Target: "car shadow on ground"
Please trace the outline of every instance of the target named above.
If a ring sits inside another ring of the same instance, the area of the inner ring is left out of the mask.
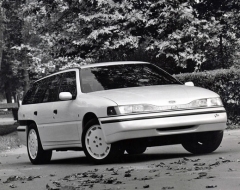
[[[125,164],[138,163],[154,161],[166,161],[166,159],[180,159],[185,157],[191,159],[192,157],[196,158],[197,157],[202,158],[200,157],[207,155],[205,154],[199,155],[195,155],[188,153],[161,153],[155,154],[157,153],[148,153],[137,155],[130,155],[125,153],[125,154],[118,159],[118,160],[104,164],[104,165],[113,164]],[[63,164],[66,165],[82,165],[86,166],[91,165],[89,166],[94,165],[92,162],[90,162],[88,158],[84,156],[80,156],[80,157],[69,158],[59,159],[54,159],[48,164],[53,165]],[[211,153],[211,155],[214,155],[216,153]]]

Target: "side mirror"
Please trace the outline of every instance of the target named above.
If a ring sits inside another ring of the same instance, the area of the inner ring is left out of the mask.
[[[71,93],[69,92],[61,92],[59,95],[59,99],[63,101],[70,100],[72,100],[73,97]]]
[[[194,83],[192,82],[185,82],[185,85],[188,86],[194,86]]]

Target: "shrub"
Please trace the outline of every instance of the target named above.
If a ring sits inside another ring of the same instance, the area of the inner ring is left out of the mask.
[[[201,72],[197,73],[191,73],[179,74],[175,76],[177,79],[184,83],[185,82],[190,81],[194,82],[195,86],[203,87],[204,88],[209,89],[217,93],[221,96],[222,100],[227,112],[228,116],[228,124],[240,124],[240,69],[236,69],[233,68],[229,69],[222,69],[218,70]]]

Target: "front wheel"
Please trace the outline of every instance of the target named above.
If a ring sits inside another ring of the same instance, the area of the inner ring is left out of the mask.
[[[46,163],[50,161],[52,156],[52,151],[50,150],[46,150],[48,151],[43,150],[42,146],[37,129],[35,124],[31,124],[29,127],[27,138],[27,146],[28,154],[29,158],[33,165],[34,164],[42,164]]]
[[[121,154],[123,154],[124,150],[120,145],[119,143],[107,144],[104,140],[103,132],[101,127],[97,119],[93,119],[88,122],[85,127],[83,131],[82,138],[82,143],[85,155],[92,161],[97,164],[101,164],[107,162],[107,161],[111,161],[115,158],[116,158]]]
[[[220,145],[222,141],[223,137],[223,131],[214,131],[216,132],[198,133],[193,135],[187,138],[182,144],[182,145],[185,149],[191,153],[195,154],[199,154],[210,153],[216,150]]]

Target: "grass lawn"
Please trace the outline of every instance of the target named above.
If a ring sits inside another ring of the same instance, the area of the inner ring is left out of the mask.
[[[11,149],[20,147],[21,144],[19,139],[18,138],[16,130],[15,132],[5,135],[4,136],[0,135],[0,152],[2,151],[9,150]]]
[[[0,125],[0,152],[5,150],[9,150],[10,149],[19,147],[21,145],[20,142],[19,138],[18,138],[16,130],[18,126],[17,122],[16,124],[10,125]]]
[[[0,136],[6,135],[12,133],[12,132],[16,132],[18,126],[17,122],[16,124],[10,125],[1,125],[0,123]]]
[[[0,110],[0,118],[13,118],[12,111],[4,111]]]

